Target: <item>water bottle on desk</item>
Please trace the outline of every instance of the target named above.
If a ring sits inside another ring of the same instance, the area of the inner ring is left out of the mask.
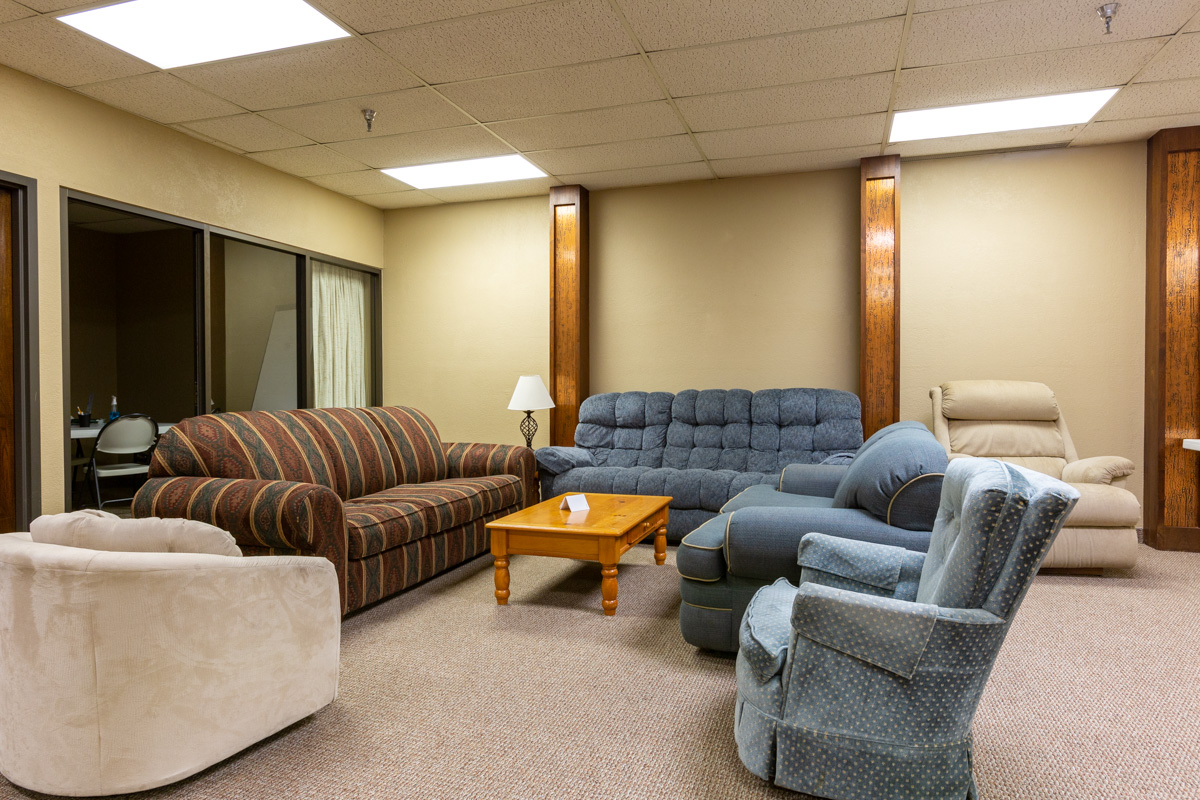
[[[109,417],[109,421],[117,419],[119,415],[116,396],[114,395],[112,398],[111,409]]]

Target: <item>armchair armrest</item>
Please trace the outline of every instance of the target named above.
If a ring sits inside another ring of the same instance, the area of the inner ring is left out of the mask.
[[[1135,466],[1132,461],[1124,457],[1108,456],[1100,456],[1075,461],[1065,465],[1062,475],[1062,481],[1070,483],[1112,484],[1114,480],[1125,478],[1134,472]]]
[[[802,575],[797,555],[802,538],[812,531],[846,539],[897,545],[922,552],[928,548],[930,533],[907,530],[888,525],[861,509],[839,508],[825,508],[749,507],[731,512],[726,530],[724,547],[728,572],[741,577],[768,580],[784,577],[797,583]]]
[[[574,468],[596,466],[594,454],[589,450],[579,447],[549,446],[540,448],[535,453],[539,469],[557,475]]]
[[[523,446],[473,443],[442,443],[448,465],[448,478],[469,478],[496,475],[513,475],[521,479],[523,496],[522,508],[535,504],[539,501],[539,489],[536,478],[537,468],[533,451]]]
[[[781,474],[779,490],[786,493],[812,496],[833,497],[849,466],[842,464],[792,464],[785,467]]]
[[[194,477],[150,478],[138,491],[132,504],[132,515],[137,518],[153,516],[199,520],[228,531],[242,549],[256,550],[260,554],[300,554],[324,557],[333,564],[337,572],[343,613],[347,608],[347,537],[342,500],[328,487],[297,482]]]
[[[888,596],[903,600],[912,600],[926,555],[900,547],[841,538],[819,533],[809,533],[802,538],[799,548],[798,562],[802,569],[800,581],[818,583],[881,596]]]
[[[914,676],[938,618],[939,608],[935,605],[911,602],[858,593],[814,583],[801,584],[793,604],[792,625],[797,635],[907,679]]]

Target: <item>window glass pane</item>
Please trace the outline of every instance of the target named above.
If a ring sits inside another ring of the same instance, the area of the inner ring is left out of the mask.
[[[312,286],[314,397],[315,407],[361,407],[370,405],[374,383],[373,368],[374,360],[372,284],[374,275],[315,260],[312,264]]]
[[[297,259],[295,255],[236,240],[213,236],[210,281],[212,317],[212,406],[222,411],[270,410],[298,408],[297,355]]]

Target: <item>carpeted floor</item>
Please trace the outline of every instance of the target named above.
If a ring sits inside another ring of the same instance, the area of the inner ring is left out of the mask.
[[[699,653],[682,641],[677,627],[678,579],[672,566],[654,567],[651,548],[639,547],[620,565],[620,606],[615,619],[601,616],[598,565],[524,556],[512,558],[512,599],[505,609],[494,605],[490,557],[485,557],[349,619],[343,626],[341,697],[317,715],[179,785],[130,797],[229,800],[367,798],[393,799],[752,798],[800,796],[767,785],[741,768],[732,738],[733,659]],[[976,776],[984,798],[1088,800],[1200,798],[1200,556],[1142,550],[1138,569],[1102,578],[1038,577],[1012,628],[976,718]],[[33,796],[0,781],[0,797]]]

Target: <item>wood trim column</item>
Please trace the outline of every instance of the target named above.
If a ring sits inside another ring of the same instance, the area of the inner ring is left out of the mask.
[[[4,533],[17,530],[17,477],[16,366],[14,299],[15,275],[14,242],[12,225],[13,215],[13,194],[8,190],[0,186],[0,532]]]
[[[1200,223],[1200,127],[1164,129],[1149,140],[1148,161],[1146,295],[1146,354],[1143,521],[1146,544],[1158,549],[1200,551],[1200,453],[1182,449],[1183,438],[1200,438]]]
[[[860,323],[860,375],[859,394],[862,404],[862,421],[865,437],[899,420],[900,276],[900,156],[865,157],[860,163],[861,310]]]
[[[550,188],[550,391],[555,404],[550,414],[550,440],[552,445],[572,446],[579,413],[579,406],[589,393],[589,269],[588,246],[589,212],[588,191],[578,184]]]

